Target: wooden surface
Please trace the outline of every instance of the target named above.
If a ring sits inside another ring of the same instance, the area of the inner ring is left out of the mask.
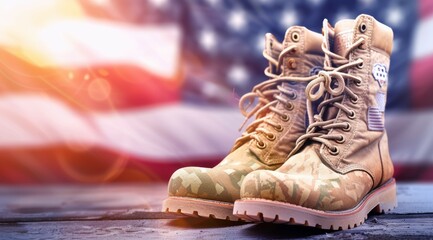
[[[87,239],[91,238],[108,239],[134,239],[138,238],[153,239],[244,239],[307,238],[316,239],[335,238],[366,239],[370,238],[391,239],[397,238],[402,239],[414,238],[421,239],[433,239],[433,184],[422,184],[398,183],[398,195],[399,207],[389,214],[385,215],[372,215],[364,224],[357,228],[345,231],[333,232],[298,226],[294,226],[270,224],[245,224],[199,218],[186,218],[160,212],[161,204],[166,195],[166,184],[140,185],[72,186],[46,186],[20,187],[0,186],[0,239]]]

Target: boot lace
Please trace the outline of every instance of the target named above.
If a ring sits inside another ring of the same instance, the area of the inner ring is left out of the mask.
[[[355,67],[363,68],[363,59],[358,59],[352,62],[349,58],[349,54],[355,49],[361,46],[365,40],[361,37],[349,47],[343,56],[334,53],[329,50],[328,42],[325,39],[322,46],[325,56],[324,70],[318,73],[318,77],[310,82],[306,87],[307,109],[308,118],[310,123],[305,134],[298,138],[295,149],[291,152],[293,153],[299,149],[307,140],[315,141],[324,144],[328,150],[333,155],[339,154],[339,149],[334,143],[341,143],[345,141],[343,134],[329,134],[331,129],[339,128],[345,131],[349,131],[351,127],[349,122],[345,121],[337,121],[337,117],[327,120],[321,118],[328,107],[333,106],[344,112],[350,120],[355,118],[355,111],[341,103],[345,96],[349,97],[351,101],[355,103],[358,101],[358,97],[351,89],[346,86],[346,82],[352,81],[355,85],[359,86],[362,80],[360,77],[347,73],[348,69]],[[324,96],[324,100],[317,107],[318,114],[314,115],[312,103]]]
[[[270,65],[265,69],[264,73],[270,79],[255,86],[251,92],[247,93],[241,97],[239,104],[240,111],[246,117],[239,130],[243,128],[249,119],[254,116],[256,118],[246,129],[240,138],[236,139],[236,143],[241,143],[251,139],[255,140],[259,148],[265,148],[266,146],[263,137],[265,137],[269,140],[274,140],[276,135],[261,125],[262,122],[273,127],[278,132],[284,131],[280,121],[273,120],[268,113],[272,112],[278,115],[282,121],[287,121],[291,118],[281,110],[277,109],[276,106],[280,101],[289,110],[293,109],[293,105],[292,101],[298,96],[295,90],[283,87],[283,83],[303,82],[308,82],[315,78],[315,76],[307,77],[292,77],[283,75],[282,66],[283,60],[285,55],[290,52],[296,51],[296,44],[285,48],[279,55],[277,60],[264,51],[263,56],[269,61]],[[248,109],[255,103],[257,104],[248,112]],[[280,71],[278,75],[273,72]],[[275,66],[275,71],[272,70]]]

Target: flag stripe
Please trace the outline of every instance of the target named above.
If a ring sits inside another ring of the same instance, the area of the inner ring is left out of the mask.
[[[128,110],[106,113],[87,113],[81,114],[64,104],[50,97],[39,95],[11,95],[0,97],[0,111],[5,114],[0,115],[0,126],[9,126],[3,129],[0,138],[0,148],[4,149],[20,147],[24,148],[63,144],[73,147],[100,147],[137,156],[155,159],[162,161],[181,161],[188,158],[194,158],[220,156],[227,153],[235,140],[240,134],[237,129],[243,118],[237,109],[196,106],[184,104],[172,104],[152,108]],[[386,126],[388,133],[391,153],[397,164],[402,160],[411,159],[411,163],[419,163],[426,160],[433,164],[430,143],[433,139],[433,111],[422,111],[402,115],[395,112],[386,114]]]
[[[415,59],[420,59],[428,57],[433,54],[433,44],[429,44],[433,42],[433,14],[432,14],[427,17],[418,23],[418,24],[414,33],[413,49],[412,54],[412,58]]]
[[[386,127],[388,135],[391,155],[395,163],[402,164],[421,164],[419,163],[433,164],[433,156],[431,153],[431,143],[433,140],[433,120],[433,111],[430,110],[426,111],[414,111],[404,114],[398,112],[388,113],[386,116]]]
[[[61,143],[72,147],[77,146],[88,147],[97,146],[122,152],[126,152],[131,155],[148,157],[161,160],[181,161],[187,158],[194,158],[216,156],[227,153],[234,141],[240,134],[237,129],[242,120],[241,114],[235,109],[227,108],[221,108],[201,107],[183,104],[171,104],[152,108],[128,110],[105,113],[80,113],[53,98],[41,95],[22,95],[1,96],[0,101],[0,111],[5,114],[0,115],[0,125],[5,126],[0,137],[0,148],[37,147],[60,144]]]
[[[25,40],[12,42],[17,45],[10,46],[11,42],[4,42],[3,44],[12,49],[17,48],[25,52],[27,51],[33,53],[26,55],[31,62],[40,66],[51,66],[63,68],[85,67],[97,65],[118,64],[133,65],[149,71],[153,74],[168,79],[172,78],[177,72],[179,67],[181,34],[178,26],[173,24],[141,27],[109,21],[104,21],[88,18],[87,19],[58,21],[41,28],[33,38],[31,44]]]
[[[65,183],[79,182],[84,183],[107,182],[127,182],[136,181],[140,182],[159,181],[167,181],[173,172],[179,168],[189,166],[212,167],[222,160],[224,155],[205,158],[186,158],[181,161],[177,161],[153,159],[144,157],[130,156],[120,152],[113,151],[109,149],[94,147],[86,150],[78,149],[74,149],[64,146],[52,146],[48,147],[26,148],[0,150],[2,158],[2,168],[0,168],[0,182],[4,184]],[[428,162],[432,160],[426,160],[416,163],[412,163],[411,159],[400,159],[395,164],[395,176],[398,180],[405,181],[411,180],[428,181],[433,181],[433,164]]]
[[[423,19],[430,17],[433,15],[433,1],[429,0],[419,0],[419,9],[420,17]]]
[[[410,75],[411,81],[410,81],[411,103],[413,108],[429,108],[433,107],[433,97],[432,93],[433,85],[433,76],[431,73],[431,69],[433,69],[433,55],[421,59],[413,61]]]
[[[31,70],[31,66],[26,66],[18,64],[8,64],[5,68],[5,65],[0,63],[4,67],[0,69],[0,78],[4,79],[0,83],[0,95],[7,94],[31,94],[42,93],[62,101],[78,110],[85,111],[91,110],[100,112],[131,108],[159,105],[167,103],[179,102],[181,95],[180,83],[174,83],[170,80],[160,78],[138,67],[125,65],[104,65],[78,69],[39,69],[37,75],[27,75]]]
[[[66,146],[59,145],[34,148],[23,148],[3,150],[0,149],[0,153],[2,157],[2,168],[0,168],[0,182],[4,184],[13,183],[27,184],[36,183],[64,183],[77,182],[84,183],[107,182],[127,182],[136,181],[140,182],[159,181],[167,181],[173,172],[181,167],[190,166],[194,166],[211,167],[221,160],[223,156],[214,156],[206,158],[186,158],[179,161],[164,160],[133,156],[120,152],[98,147],[94,147],[86,149],[72,149]]]

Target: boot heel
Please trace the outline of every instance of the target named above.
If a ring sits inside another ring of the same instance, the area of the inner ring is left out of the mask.
[[[387,183],[380,187],[381,193],[379,193],[377,197],[378,199],[378,205],[372,210],[374,213],[383,214],[390,211],[396,207],[397,207],[398,203],[397,204],[396,188],[396,184],[394,179],[392,179]]]

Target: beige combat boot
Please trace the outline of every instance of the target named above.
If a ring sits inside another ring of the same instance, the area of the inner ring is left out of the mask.
[[[246,129],[242,136],[236,142],[230,153],[215,168],[188,167],[177,170],[171,177],[168,186],[169,197],[163,202],[163,211],[179,213],[186,215],[231,220],[240,220],[232,214],[234,201],[239,199],[240,187],[245,175],[259,169],[274,170],[281,166],[295,146],[296,139],[305,133],[306,111],[305,86],[310,80],[316,78],[318,72],[322,69],[324,58],[321,48],[322,38],[320,34],[312,32],[303,27],[294,27],[288,28],[283,43],[278,42],[274,36],[266,33],[264,56],[269,62],[269,66],[265,69],[265,73],[270,79],[254,87],[252,92],[245,94],[240,101],[241,112],[246,116],[246,120],[253,116],[256,118]],[[251,111],[247,112],[250,106],[256,103]]]
[[[334,29],[324,20],[324,38],[323,49],[325,53],[325,71],[319,72],[319,77],[308,84],[306,91],[308,100],[309,126],[306,134],[299,138],[292,156],[276,171],[259,170],[246,175],[241,188],[241,200],[235,202],[234,214],[247,220],[299,224],[334,230],[351,228],[362,224],[370,211],[382,212],[391,210],[397,205],[395,180],[392,178],[393,168],[389,153],[387,136],[384,126],[384,116],[388,79],[387,78],[392,47],[393,33],[390,28],[380,23],[370,16],[361,15],[354,20],[343,20],[338,22]],[[313,115],[311,101],[318,101],[317,114]]]

